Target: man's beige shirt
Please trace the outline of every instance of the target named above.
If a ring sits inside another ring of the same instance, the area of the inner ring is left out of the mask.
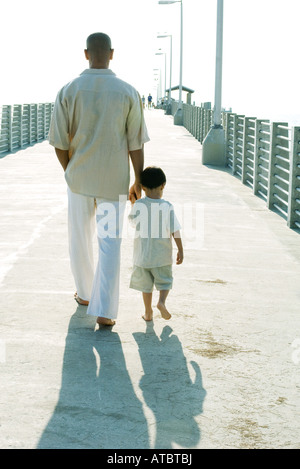
[[[140,149],[149,139],[144,119],[141,99],[135,88],[120,79],[109,69],[87,69],[81,75],[61,89],[57,96],[50,125],[49,136],[49,143],[56,148],[69,151],[70,160],[65,173],[65,178],[72,192],[84,195],[112,200],[119,200],[119,195],[128,195],[130,173],[128,152]]]

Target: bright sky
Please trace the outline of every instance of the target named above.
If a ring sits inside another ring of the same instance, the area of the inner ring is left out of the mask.
[[[89,66],[83,55],[86,37],[93,32],[104,32],[110,35],[116,53],[110,67],[118,76],[134,85],[143,96],[150,92],[155,96],[157,88],[153,69],[160,69],[162,86],[164,86],[164,56],[155,56],[159,49],[166,53],[167,63],[167,87],[169,87],[169,39],[157,39],[157,33],[167,33],[173,35],[173,59],[172,86],[179,85],[180,4],[159,5],[157,0],[52,0],[46,3],[41,0],[12,0],[2,5],[0,36],[1,58],[1,73],[0,104],[11,104],[54,101],[58,90]],[[223,89],[223,106],[237,113],[255,117],[285,120],[294,118],[293,123],[300,126],[299,57],[299,36],[300,0],[224,0]],[[197,104],[207,101],[214,103],[215,52],[217,0],[183,0],[184,28],[183,85],[196,90],[193,99]]]

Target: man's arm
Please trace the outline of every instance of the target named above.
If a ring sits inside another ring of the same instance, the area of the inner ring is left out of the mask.
[[[55,151],[58,159],[60,163],[64,170],[65,172],[69,162],[69,151],[67,150],[63,150],[56,148],[55,147]]]
[[[140,148],[142,149],[131,151],[129,152],[134,171],[135,175],[135,180],[134,184],[130,187],[129,192],[129,199],[133,204],[137,199],[141,198],[141,190],[140,177],[144,167],[144,147]]]

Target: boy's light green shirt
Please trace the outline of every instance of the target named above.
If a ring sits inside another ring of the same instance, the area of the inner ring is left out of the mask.
[[[134,265],[146,268],[152,268],[173,264],[172,251],[172,234],[181,229],[181,227],[174,212],[173,204],[163,199],[153,199],[145,197],[136,201],[133,206],[129,218],[130,222],[135,226],[135,231],[133,261]]]

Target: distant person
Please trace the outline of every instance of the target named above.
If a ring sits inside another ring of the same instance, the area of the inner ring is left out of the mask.
[[[143,146],[149,139],[143,115],[142,103],[139,94],[132,86],[121,80],[108,68],[114,52],[109,36],[103,33],[93,33],[87,39],[85,56],[89,63],[89,69],[84,70],[81,75],[63,87],[57,95],[49,132],[49,143],[54,146],[59,161],[64,169],[68,190],[69,245],[71,265],[76,287],[75,299],[81,305],[88,305],[87,313],[96,316],[98,324],[113,325],[117,316],[119,297],[119,280],[121,235],[123,215],[125,204],[119,202],[121,196],[127,200],[129,190],[129,198],[135,200],[141,197],[140,175],[143,169],[144,159]],[[98,236],[99,256],[96,274],[94,274],[92,240],[95,230],[96,214]],[[135,183],[129,188],[129,155],[135,172]],[[105,234],[107,207],[110,215],[111,227],[115,221],[115,229]]]
[[[157,305],[162,317],[167,320],[172,317],[166,306],[166,299],[173,284],[172,269],[172,236],[178,248],[176,263],[180,265],[183,261],[183,248],[180,233],[180,225],[176,217],[172,204],[162,198],[163,192],[166,182],[166,177],[161,168],[153,167],[147,167],[141,174],[141,184],[146,196],[134,202],[129,218],[131,222],[135,227],[133,270],[129,287],[142,292],[145,309],[145,313],[142,317],[146,321],[153,320],[152,295],[154,284],[159,293],[159,299]]]
[[[148,108],[150,109],[152,106],[152,97],[150,93],[149,92],[148,99]]]
[[[145,97],[143,94],[142,99],[143,109],[145,109]]]

